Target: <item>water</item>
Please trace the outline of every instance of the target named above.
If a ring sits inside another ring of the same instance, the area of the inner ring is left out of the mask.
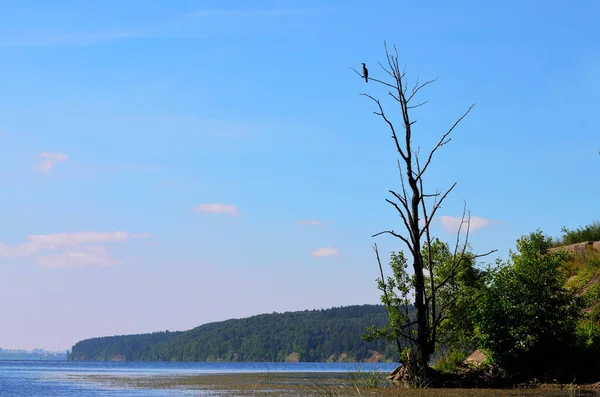
[[[357,364],[349,363],[235,363],[173,362],[158,363],[136,362],[83,362],[61,361],[0,361],[0,397],[146,397],[172,397],[185,395],[185,391],[167,391],[144,389],[128,389],[116,388],[78,380],[78,375],[144,376],[194,375],[224,373],[305,372],[348,372],[357,370]],[[388,372],[395,368],[396,364],[371,364],[361,363],[360,368],[364,370],[376,369]]]

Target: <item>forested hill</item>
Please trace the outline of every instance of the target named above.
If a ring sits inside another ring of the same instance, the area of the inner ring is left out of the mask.
[[[362,305],[327,309],[257,315],[252,317],[205,324],[185,332],[161,332],[149,334],[118,336],[88,339],[75,344],[69,356],[70,360],[104,361],[115,360],[138,361],[267,361],[271,362],[290,361],[316,362],[321,361],[374,361],[383,359],[382,355],[397,356],[391,345],[384,341],[367,343],[361,339],[368,325],[381,326],[387,323],[388,313],[382,305]]]

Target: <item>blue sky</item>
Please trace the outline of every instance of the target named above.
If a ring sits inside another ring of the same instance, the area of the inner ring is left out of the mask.
[[[539,229],[556,236],[563,225],[573,228],[598,219],[600,151],[600,29],[597,24],[600,6],[596,1],[431,2],[428,6],[416,1],[354,1],[105,1],[101,2],[0,0],[0,273],[0,347],[66,349],[80,339],[96,336],[190,328],[206,322],[261,313],[378,302],[376,264],[370,246],[376,241],[385,253],[403,248],[391,238],[372,239],[370,235],[402,224],[386,201],[387,189],[399,189],[395,152],[388,132],[360,91],[385,97],[385,91],[358,78],[349,68],[366,61],[372,77],[383,76],[375,64],[384,57],[383,41],[397,45],[410,80],[440,77],[421,97],[431,103],[415,111],[415,143],[425,150],[473,103],[477,104],[435,160],[426,183],[433,191],[459,181],[433,228],[442,240],[453,241],[451,217],[460,216],[464,199],[478,221],[470,239],[476,252],[496,249],[503,258],[520,235]]]

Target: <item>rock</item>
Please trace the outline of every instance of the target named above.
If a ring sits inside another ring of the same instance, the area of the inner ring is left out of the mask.
[[[286,357],[285,362],[299,362],[299,355],[297,352],[293,352]]]
[[[393,371],[388,375],[387,379],[397,386],[405,388],[410,388],[410,377],[406,368],[402,366],[399,366]]]
[[[591,241],[585,241],[587,242],[578,243],[552,248],[548,251],[553,252],[560,250],[565,250],[563,251],[568,252],[576,254],[581,254],[588,250],[590,248],[595,248],[595,247]]]
[[[484,352],[478,349],[477,349],[468,357],[467,357],[463,363],[466,365],[478,366],[483,364],[486,362],[487,358]]]
[[[402,366],[399,366],[391,372],[388,376],[388,379],[391,380],[395,380],[395,379],[400,371],[402,370]]]

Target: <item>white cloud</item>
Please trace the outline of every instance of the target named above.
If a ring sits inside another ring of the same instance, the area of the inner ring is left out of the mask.
[[[123,242],[131,238],[145,238],[150,237],[150,233],[131,234],[123,231],[105,232],[91,232],[62,233],[38,235],[29,235],[23,243],[11,246],[0,243],[0,257],[28,257],[46,251],[63,251],[59,253],[43,255],[36,258],[36,263],[48,267],[89,266],[105,266],[122,263],[109,256],[109,251],[100,243],[108,243]]]
[[[220,214],[228,214],[232,216],[236,216],[239,215],[239,210],[237,206],[229,204],[213,203],[215,204],[200,204],[197,206],[192,208],[192,211],[197,212],[211,213]]]
[[[319,248],[314,250],[311,252],[311,256],[316,257],[326,257],[337,256],[339,253],[337,248],[333,247],[322,247],[324,248]]]
[[[45,173],[54,167],[58,162],[66,160],[67,156],[61,153],[54,153],[44,152],[39,155],[35,158],[42,159],[40,163],[35,166],[34,169],[40,172]]]
[[[83,250],[89,253],[100,256],[106,256],[110,255],[108,250],[105,246],[97,245],[88,245],[83,247]]]
[[[70,246],[85,243],[112,242],[125,241],[131,236],[127,232],[119,231],[113,232],[87,232],[63,233],[40,235],[31,235],[26,238],[33,243],[54,245],[57,246]]]
[[[80,267],[86,266],[93,267],[104,267],[113,265],[122,264],[122,262],[110,257],[105,254],[100,255],[95,253],[85,252],[63,252],[65,253],[47,255],[36,258],[35,262],[39,265],[44,267],[53,268]]]
[[[448,232],[455,233],[457,232],[461,223],[462,217],[440,216],[439,219],[443,229]],[[492,222],[485,218],[475,216],[471,216],[470,219],[469,231],[473,232],[490,224]],[[467,228],[467,219],[466,217],[462,226],[462,232],[466,232]]]
[[[13,246],[0,244],[0,257],[23,257],[31,255],[35,253],[44,248],[39,244],[28,242]],[[51,249],[55,247],[48,246],[47,249]]]

